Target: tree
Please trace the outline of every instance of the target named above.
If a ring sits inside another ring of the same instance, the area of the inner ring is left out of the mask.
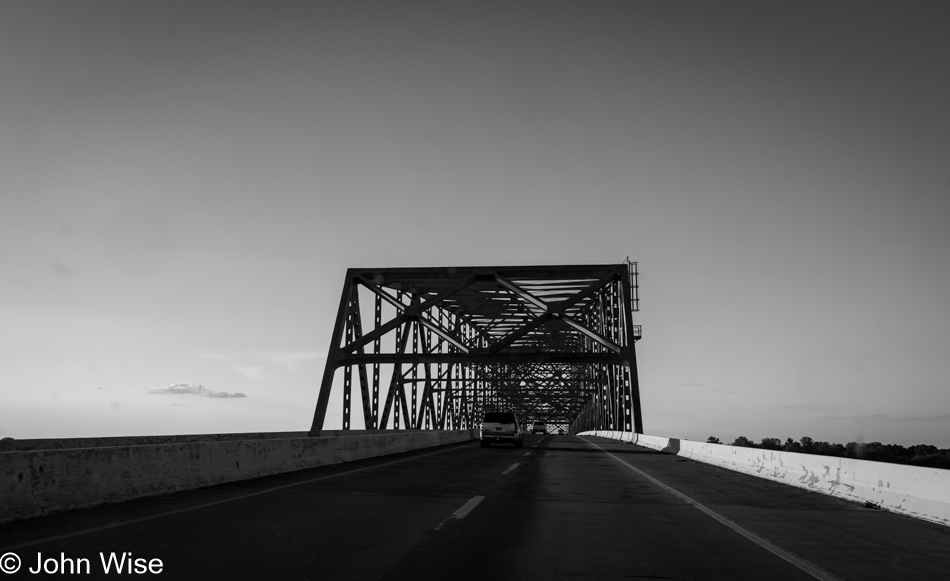
[[[801,452],[806,453],[813,453],[814,441],[811,437],[803,436],[800,440],[801,448]]]
[[[818,441],[813,444],[810,452],[818,455],[833,456],[839,457],[844,456],[845,448],[842,444],[834,444],[823,441]]]
[[[845,457],[859,459],[865,458],[865,446],[863,443],[853,442],[848,442],[845,446]]]
[[[950,449],[940,449],[935,446],[923,444],[906,447],[896,444],[883,444],[879,442],[871,442],[865,443],[849,442],[845,445],[814,440],[810,437],[804,436],[797,441],[787,437],[784,443],[778,438],[763,438],[760,444],[756,444],[745,436],[739,436],[732,442],[732,446],[753,448],[836,457],[841,457],[871,461],[905,464],[950,470]],[[710,435],[706,443],[722,444],[719,438]]]
[[[738,436],[734,441],[731,446],[745,447],[754,448],[756,444],[744,436]]]
[[[925,457],[935,455],[939,453],[939,449],[935,446],[931,445],[920,444],[912,446],[913,457]]]

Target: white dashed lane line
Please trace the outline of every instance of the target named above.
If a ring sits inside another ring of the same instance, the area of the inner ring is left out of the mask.
[[[478,504],[484,500],[485,496],[475,496],[467,501],[464,505],[455,511],[440,523],[434,530],[439,530],[444,524],[450,520],[460,520],[465,518]]]
[[[500,474],[507,474],[517,468],[520,464],[521,463],[514,463],[507,469],[503,472]]]
[[[527,456],[531,454],[530,450],[529,452],[527,452],[523,455],[526,456]]]

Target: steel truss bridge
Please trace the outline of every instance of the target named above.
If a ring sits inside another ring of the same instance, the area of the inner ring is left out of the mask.
[[[639,307],[637,263],[629,261],[616,265],[401,268],[348,268],[311,429],[312,436],[324,431],[331,400],[340,406],[342,429],[477,429],[484,411],[513,409],[523,421],[546,420],[549,429],[564,429],[572,433],[594,429],[643,432],[635,347],[642,334],[632,315]],[[354,390],[361,404],[359,412],[353,409]]]

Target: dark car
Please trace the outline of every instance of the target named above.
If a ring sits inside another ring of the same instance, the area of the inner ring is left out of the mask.
[[[512,443],[514,447],[519,448],[523,446],[523,432],[516,416],[513,412],[487,412],[483,418],[481,432],[481,447],[488,447],[493,443]]]
[[[546,434],[546,426],[545,422],[540,421],[536,421],[533,425],[532,430],[532,434]]]

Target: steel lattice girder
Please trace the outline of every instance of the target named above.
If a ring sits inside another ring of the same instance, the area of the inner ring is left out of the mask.
[[[352,390],[358,385],[364,429],[476,429],[485,409],[512,409],[525,418],[581,429],[612,429],[643,432],[634,342],[640,339],[640,327],[633,325],[632,312],[638,310],[637,264],[627,262],[615,265],[348,269],[310,433],[317,434],[323,429],[337,370],[342,369],[342,428],[352,429]]]

